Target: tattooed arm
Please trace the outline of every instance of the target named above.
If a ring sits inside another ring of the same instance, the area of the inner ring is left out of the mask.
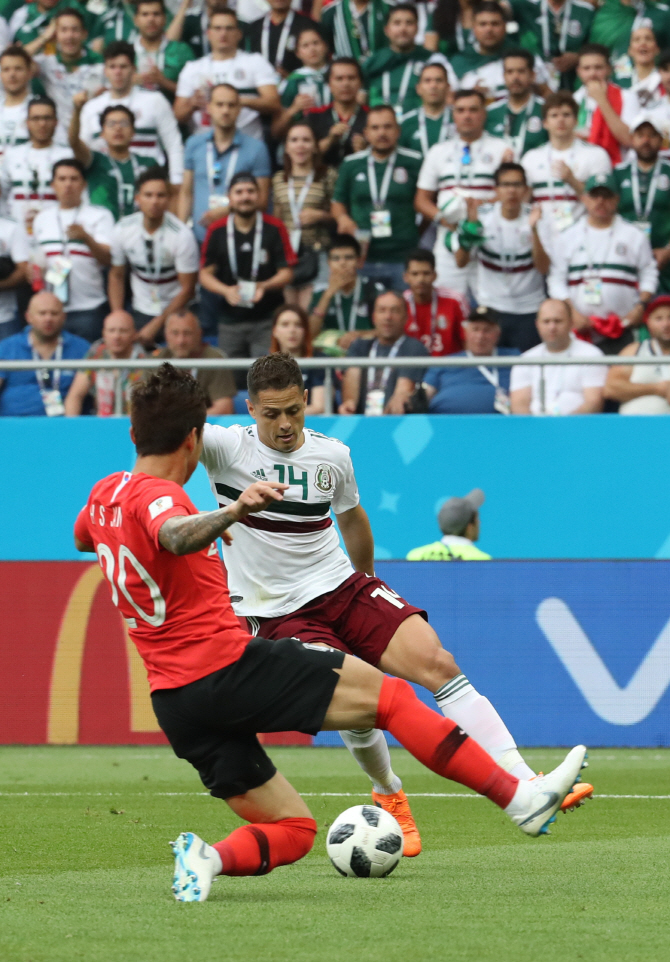
[[[167,519],[159,530],[159,540],[162,546],[175,555],[181,555],[198,552],[209,545],[225,532],[232,524],[251,513],[262,511],[273,501],[281,501],[288,485],[275,482],[256,482],[246,489],[234,503],[223,508],[195,515],[178,516]]]

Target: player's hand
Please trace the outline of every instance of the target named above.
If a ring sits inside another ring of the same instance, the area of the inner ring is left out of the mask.
[[[283,492],[289,488],[288,484],[276,482],[256,482],[242,492],[239,498],[232,505],[228,506],[227,511],[235,516],[236,521],[250,514],[262,511],[275,501],[283,501]]]
[[[232,286],[224,285],[223,295],[227,302],[232,306],[238,306],[241,300],[241,296],[237,285]]]
[[[572,171],[568,165],[562,160],[558,160],[553,162],[551,166],[552,171],[552,175],[564,182],[569,183],[572,176]]]
[[[89,236],[85,229],[79,224],[74,223],[66,229],[66,233],[69,240],[77,241],[83,243],[88,243]]]
[[[593,80],[585,84],[587,94],[595,100],[599,107],[607,103],[607,81]]]

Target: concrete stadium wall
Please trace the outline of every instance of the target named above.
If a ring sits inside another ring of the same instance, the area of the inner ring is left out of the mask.
[[[343,440],[352,450],[362,501],[371,518],[378,560],[403,558],[409,549],[439,537],[434,511],[447,496],[464,494],[476,485],[486,491],[480,546],[497,558],[670,558],[670,500],[667,483],[670,472],[670,419],[612,416],[565,418],[504,418],[496,416],[416,416],[401,418],[313,418],[309,424],[317,430]],[[0,560],[80,560],[72,544],[72,524],[93,483],[106,474],[131,467],[133,456],[126,419],[0,419]],[[204,509],[215,505],[202,467],[187,486],[197,506]],[[227,424],[248,420],[222,417],[218,423]]]

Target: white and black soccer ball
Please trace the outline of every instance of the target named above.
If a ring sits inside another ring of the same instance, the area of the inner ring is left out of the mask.
[[[351,877],[385,877],[394,870],[403,854],[403,833],[396,819],[382,808],[371,805],[353,806],[340,814],[329,829],[326,846],[328,855],[335,868],[341,875]]]

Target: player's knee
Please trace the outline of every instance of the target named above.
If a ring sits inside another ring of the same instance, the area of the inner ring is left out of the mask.
[[[451,653],[440,647],[435,649],[422,652],[420,671],[421,676],[420,683],[430,690],[434,691],[459,674],[459,669]]]

